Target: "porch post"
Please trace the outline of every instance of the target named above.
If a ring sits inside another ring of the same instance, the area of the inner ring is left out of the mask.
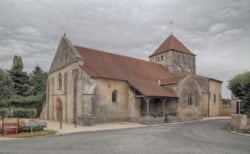
[[[146,99],[147,107],[147,116],[149,116],[149,99]]]
[[[163,111],[163,116],[165,116],[165,99],[162,99],[162,103]]]
[[[146,104],[146,116],[149,116],[150,112],[149,114],[149,108],[150,98],[149,98],[145,96],[145,97],[142,98],[145,100]]]

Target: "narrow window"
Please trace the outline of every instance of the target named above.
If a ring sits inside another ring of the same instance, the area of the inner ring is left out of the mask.
[[[178,67],[176,68],[178,72],[182,72],[183,70],[184,69],[180,66],[176,66]]]
[[[193,104],[192,93],[190,93],[188,97],[188,105],[191,106]]]
[[[117,90],[114,90],[112,93],[112,101],[113,103],[117,102]]]
[[[61,90],[62,86],[62,75],[63,74],[59,73],[58,78],[58,90]]]
[[[163,56],[161,56],[161,61],[163,61]]]
[[[216,94],[214,94],[214,103],[216,103]]]
[[[192,71],[191,67],[188,67],[187,70],[187,72],[192,73]]]
[[[67,73],[68,72],[64,73],[64,89],[66,93],[67,91]]]

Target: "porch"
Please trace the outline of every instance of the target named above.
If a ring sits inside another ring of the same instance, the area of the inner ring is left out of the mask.
[[[160,124],[168,122],[174,122],[178,121],[178,109],[177,111],[178,106],[177,102],[177,98],[165,97],[147,97],[143,96],[145,97],[141,97],[140,114],[140,122],[144,124]]]

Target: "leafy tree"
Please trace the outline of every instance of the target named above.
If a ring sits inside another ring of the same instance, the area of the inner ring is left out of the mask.
[[[235,96],[239,98],[241,101],[241,105],[242,111],[247,112],[245,113],[250,114],[250,72],[244,72],[244,73],[236,75],[234,78],[229,81],[229,88]]]
[[[0,107],[4,106],[3,105],[4,99],[10,98],[10,96],[14,94],[14,84],[12,80],[11,79],[10,75],[5,70],[1,69],[0,70]]]
[[[30,75],[31,78],[32,92],[33,95],[39,95],[37,94],[44,95],[45,95],[46,91],[46,83],[48,74],[41,69],[40,66],[36,66]]]
[[[28,115],[31,108],[35,110],[38,115],[41,111],[46,98],[46,82],[48,74],[42,70],[39,66],[36,66],[33,71],[29,75],[23,71],[24,67],[21,56],[14,56],[12,66],[10,70],[6,71],[0,69],[0,115],[5,116],[10,109],[16,109],[17,112],[15,114],[16,116],[23,117],[20,115]]]
[[[230,107],[231,101],[231,99],[223,98],[222,101],[222,105],[225,107]]]
[[[13,59],[13,64],[11,70],[9,71],[11,78],[14,83],[14,88],[17,95],[28,96],[30,92],[30,79],[27,73],[28,72],[23,72],[23,65],[22,58],[18,56],[15,55]]]
[[[12,68],[11,69],[12,71],[21,72],[23,71],[23,66],[24,68],[23,64],[22,59],[20,56],[14,55]]]

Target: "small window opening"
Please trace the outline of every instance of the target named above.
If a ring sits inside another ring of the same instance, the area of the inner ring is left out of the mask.
[[[193,103],[192,93],[190,93],[188,97],[188,104],[190,107]]]
[[[62,88],[62,75],[63,74],[59,73],[58,78],[58,89],[61,90]]]
[[[114,90],[112,93],[112,101],[113,103],[117,102],[117,90]]]

